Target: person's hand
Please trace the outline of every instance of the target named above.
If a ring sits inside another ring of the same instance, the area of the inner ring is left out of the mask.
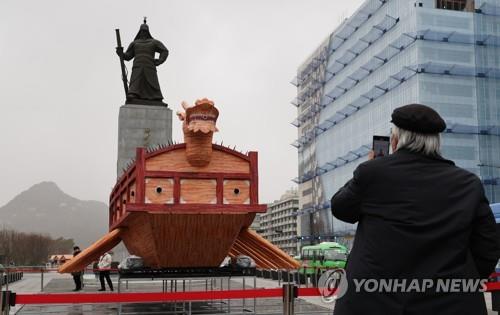
[[[375,152],[372,150],[370,150],[368,154],[368,160],[373,160],[375,157]]]
[[[119,57],[123,57],[123,47],[116,47],[116,53]]]
[[[157,66],[161,65],[161,63],[159,59],[154,59],[154,63],[156,67]]]

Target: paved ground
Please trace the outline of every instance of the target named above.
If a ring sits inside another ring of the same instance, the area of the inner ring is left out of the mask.
[[[193,314],[252,314],[254,309],[254,299],[244,300],[216,301],[209,303],[185,303],[127,304],[121,306],[122,314],[187,314],[190,307]],[[99,315],[118,314],[120,306],[116,304],[108,304],[106,305],[65,305],[45,306],[21,305],[11,310],[11,314],[26,315],[51,314],[64,315]],[[228,283],[226,278],[221,284],[220,279],[212,282],[203,280],[177,281],[177,291],[188,290],[202,290],[239,289],[243,288],[243,278],[235,278]],[[121,292],[161,292],[165,286],[165,291],[175,291],[175,286],[173,282],[168,282],[143,280],[138,281],[133,280],[127,284],[122,281]],[[44,274],[43,291],[48,293],[63,292],[70,292],[74,287],[71,275],[60,275],[56,273]],[[331,314],[334,307],[334,304],[324,304],[320,298],[299,298],[295,308],[297,314]],[[9,286],[9,290],[19,293],[33,293],[40,292],[42,285],[40,274],[25,274],[24,279]],[[282,309],[281,299],[258,299],[255,304],[256,314],[282,314]],[[93,274],[85,275],[83,292],[96,292],[100,286]],[[256,288],[267,288],[280,287],[281,283],[272,280],[256,278]],[[254,288],[254,278],[245,278],[245,288]],[[489,310],[491,310],[491,294],[486,293],[485,298]],[[113,278],[115,289],[117,289],[117,278]],[[489,311],[491,315],[497,313]]]
[[[64,275],[59,275],[56,273],[44,273],[43,278],[43,284],[42,281],[42,277],[40,273],[33,274],[31,273],[24,273],[23,279],[19,281],[12,283],[8,285],[8,289],[13,292],[20,293],[36,293],[41,292],[42,286],[45,288],[49,282],[56,278],[68,277]],[[18,306],[11,308],[11,314],[15,314],[23,306]],[[6,291],[6,286],[3,286],[2,289]]]
[[[186,303],[125,304],[121,306],[116,304],[98,305],[60,305],[50,306],[31,305],[19,306],[11,311],[11,314],[26,315],[44,314],[91,315],[98,315],[119,314],[120,307],[122,314],[189,314],[189,308],[192,314],[252,314],[255,306],[256,314],[282,314],[282,306],[281,299],[257,299],[254,306],[254,299],[240,300]],[[203,290],[239,289],[243,288],[243,281],[239,279],[230,281],[217,279],[212,282],[200,279],[196,280],[177,281],[177,291],[188,290],[194,291]],[[133,280],[127,284],[122,281],[121,292],[161,292],[165,286],[165,291],[175,291],[175,283],[169,282],[143,280],[139,281]],[[71,276],[54,274],[49,277],[45,276],[44,292],[50,293],[61,292],[70,292],[74,287]],[[39,292],[41,287],[40,275],[31,275],[9,288],[18,293],[28,293]],[[306,301],[297,301],[295,308],[297,314],[331,314],[331,309]],[[82,292],[96,292],[100,286],[97,279],[92,275],[86,275],[84,281],[85,285]],[[257,279],[257,287],[279,287],[277,282]],[[245,288],[253,288],[253,278],[246,278]],[[116,292],[118,287],[117,279],[113,277]]]

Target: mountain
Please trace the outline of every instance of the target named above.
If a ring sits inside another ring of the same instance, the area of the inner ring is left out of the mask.
[[[0,227],[10,228],[18,231],[44,233],[48,234],[54,238],[62,237],[74,239],[75,243],[81,247],[86,247],[107,233],[108,227],[108,206],[104,203],[96,201],[83,201],[73,197],[65,193],[53,182],[43,182],[33,186],[27,190],[18,195],[4,206],[0,208]]]

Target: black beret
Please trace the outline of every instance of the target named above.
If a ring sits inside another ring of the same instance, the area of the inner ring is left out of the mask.
[[[404,106],[395,109],[392,114],[392,118],[391,122],[395,124],[396,126],[409,131],[426,134],[443,132],[446,127],[446,123],[435,110],[427,106],[419,104],[412,104]]]

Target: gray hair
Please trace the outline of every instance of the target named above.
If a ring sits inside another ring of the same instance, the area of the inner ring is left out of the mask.
[[[392,133],[398,140],[396,151],[400,149],[407,149],[413,151],[424,153],[426,155],[441,155],[440,145],[441,143],[441,138],[439,133],[431,134],[424,134],[406,130],[398,127],[394,125],[392,129]]]

